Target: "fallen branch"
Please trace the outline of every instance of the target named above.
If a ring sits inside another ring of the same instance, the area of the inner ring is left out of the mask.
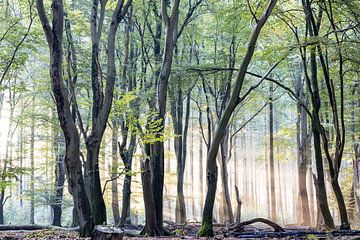
[[[235,226],[229,228],[229,230],[239,230],[241,231],[244,226],[249,225],[254,223],[258,223],[258,222],[266,224],[273,228],[275,232],[285,232],[285,230],[280,226],[274,222],[271,221],[267,219],[261,218],[256,218],[246,221],[244,221],[240,223],[235,225]]]

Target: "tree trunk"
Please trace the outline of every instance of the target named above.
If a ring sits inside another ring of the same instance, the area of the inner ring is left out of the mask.
[[[131,136],[129,146],[126,153],[121,153],[121,157],[122,157],[125,167],[125,172],[126,174],[124,178],[123,187],[122,209],[121,217],[120,222],[122,224],[127,223],[131,223],[130,214],[130,207],[131,193],[132,167],[132,160],[136,145],[136,134],[134,131]],[[138,117],[139,114],[137,112],[136,116]]]
[[[309,149],[308,141],[309,137],[308,135],[307,118],[307,114],[304,108],[303,108],[299,102],[297,105],[297,129],[298,161],[298,188],[300,201],[298,210],[299,209],[301,213],[301,223],[310,227],[311,223],[310,216],[309,202],[307,190],[307,175],[308,165],[309,159],[307,158],[312,156],[308,154],[308,147]],[[301,73],[302,69],[301,67],[296,80],[296,92],[299,99],[304,102],[308,105],[306,99],[303,87],[302,75]]]
[[[224,205],[225,209],[224,210],[226,218],[225,221],[230,223],[234,223],[234,218],[233,214],[229,188],[229,178],[227,166],[228,162],[229,145],[229,128],[227,128],[226,132],[222,141],[220,145],[221,155],[221,173],[222,181],[223,195]]]
[[[203,159],[203,139],[201,134],[199,137],[199,205],[201,209],[203,208],[204,194],[204,179],[203,172],[204,174]],[[200,121],[202,120],[200,116],[199,118],[199,122]],[[198,123],[200,124],[202,123]]]
[[[237,186],[235,185],[236,200],[237,202],[236,217],[236,223],[239,224],[241,223],[241,207],[242,203],[240,197],[239,191]]]
[[[317,71],[315,51],[313,48],[311,51],[311,82],[313,90],[312,104],[313,110],[312,128],[313,136],[313,142],[314,148],[317,178],[316,182],[318,191],[317,192],[317,196],[318,202],[322,216],[326,225],[330,228],[334,228],[334,224],[333,219],[330,212],[328,203],[325,182],[324,171],[322,155],[321,148],[321,143],[320,132],[318,128],[320,123],[319,115],[320,105],[320,97],[318,88],[317,75]]]
[[[35,191],[34,193],[35,176],[34,153],[35,133],[35,99],[33,99],[32,106],[32,114],[31,118],[30,137],[30,166],[31,170],[30,185],[31,194],[30,205],[30,224],[35,224],[35,218],[34,220],[35,214],[35,204],[34,200],[35,196],[34,197]]]
[[[186,210],[184,194],[183,186],[184,184],[184,178],[185,162],[183,158],[183,114],[183,101],[182,90],[180,89],[174,93],[170,96],[171,100],[170,102],[171,106],[171,113],[174,131],[175,136],[174,141],[174,146],[175,154],[177,161],[177,192],[175,214],[175,219],[176,223],[184,224],[186,221]]]
[[[19,142],[19,164],[20,168],[23,168],[23,164],[24,144],[24,127],[21,123],[20,127]],[[23,174],[20,173],[19,180],[19,197],[20,207],[23,207]]]
[[[276,205],[275,184],[274,153],[274,123],[273,102],[273,96],[272,98],[273,92],[273,86],[271,82],[270,88],[269,107],[269,147],[270,145],[269,152],[269,158],[270,178],[270,190],[271,198],[270,196],[271,206],[271,217],[272,221],[276,221],[277,217]]]
[[[55,162],[55,195],[51,207],[53,211],[53,214],[52,225],[57,226],[61,226],[62,209],[63,193],[65,179],[64,158],[65,152],[63,148],[64,140],[60,133],[55,133],[54,140],[54,150],[56,159]]]
[[[87,168],[90,176],[89,189],[90,190],[92,207],[93,217],[95,225],[101,225],[106,223],[106,208],[102,193],[102,189],[100,180],[99,163],[99,155],[101,140],[98,138],[92,138],[92,141],[87,142],[86,146],[87,150]]]
[[[113,120],[112,129],[112,166],[111,170],[112,170],[111,174],[111,178],[113,179],[111,183],[112,194],[111,199],[112,197],[112,209],[114,221],[115,226],[116,225],[120,223],[119,201],[118,196],[118,183],[117,179],[119,166],[118,151],[117,153],[118,145],[118,133],[119,129],[118,124],[116,120]]]
[[[151,177],[150,162],[148,158],[146,158],[141,164],[141,168],[142,172],[141,176],[143,188],[143,194],[145,209],[145,217],[146,221],[142,234],[146,236],[158,236],[162,234],[158,228],[157,222],[157,218],[155,206],[151,184]]]

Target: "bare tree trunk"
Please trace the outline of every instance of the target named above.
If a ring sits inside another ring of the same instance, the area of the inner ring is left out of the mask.
[[[19,164],[20,168],[23,168],[23,161],[24,155],[23,157],[24,151],[24,127],[22,123],[21,123],[20,127],[19,140]],[[19,180],[19,195],[20,207],[23,207],[23,174],[20,173]]]
[[[153,194],[151,190],[152,189],[150,185],[151,183],[151,178],[150,161],[147,157],[142,163],[141,170],[142,168],[142,174],[143,194],[145,209],[145,217],[147,220],[145,226],[143,230],[143,234],[147,236],[156,236],[160,235],[159,228],[158,230],[157,223],[157,218],[154,200],[153,198]],[[148,185],[149,186],[144,186],[144,185]]]
[[[111,173],[111,178],[113,179],[111,187],[112,191],[112,196],[111,194],[112,202],[112,210],[113,214],[114,222],[115,225],[119,224],[120,220],[119,204],[118,191],[118,180],[117,182],[118,176],[119,165],[118,150],[117,152],[118,146],[118,135],[119,127],[117,122],[114,118],[112,126],[112,164],[111,168],[112,172]]]
[[[269,152],[269,157],[270,177],[270,189],[271,199],[270,197],[271,203],[271,217],[272,221],[276,221],[277,217],[276,207],[275,182],[274,158],[274,126],[273,101],[273,96],[272,98],[273,92],[273,86],[271,83],[270,87],[269,108],[269,147],[270,145]]]
[[[199,205],[201,209],[203,208],[204,192],[204,177],[203,175],[204,171],[203,162],[203,139],[201,135],[199,137],[199,174],[199,198],[200,202]],[[201,116],[200,114],[199,121],[202,121]],[[199,124],[203,124],[201,123],[199,122]]]
[[[310,215],[309,202],[307,190],[307,174],[309,158],[308,151],[309,146],[308,143],[308,139],[311,137],[308,135],[307,118],[307,114],[304,108],[303,108],[299,102],[297,105],[297,130],[298,160],[298,184],[300,203],[298,204],[300,208],[302,225],[303,224],[308,226],[311,225]],[[307,103],[303,87],[302,74],[301,75],[302,67],[300,71],[296,77],[296,92],[298,97],[302,102]]]
[[[229,177],[227,167],[228,162],[229,146],[229,128],[227,128],[226,132],[222,141],[220,145],[220,150],[221,156],[220,154],[221,162],[221,174],[222,180],[223,198],[224,204],[223,204],[225,216],[226,217],[225,221],[230,223],[234,223],[234,218],[233,214],[229,188]]]
[[[55,164],[55,181],[54,185],[55,189],[55,194],[51,206],[53,213],[52,225],[57,226],[61,226],[62,210],[63,192],[64,188],[65,176],[64,157],[65,153],[65,144],[63,136],[55,130],[54,133],[54,140]]]
[[[35,132],[35,99],[33,99],[32,106],[32,114],[31,118],[30,137],[30,166],[31,170],[30,181],[31,199],[30,200],[30,224],[34,224],[35,222],[35,218],[34,220],[35,214],[35,204],[34,200],[35,196],[34,197],[35,192],[34,190],[35,178],[35,173],[34,154]]]

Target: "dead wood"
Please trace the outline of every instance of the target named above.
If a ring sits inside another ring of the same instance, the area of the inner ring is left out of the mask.
[[[79,229],[78,227],[72,228],[61,227],[48,225],[38,225],[34,224],[22,225],[14,225],[8,224],[10,225],[0,225],[0,231],[18,231],[25,230],[29,231],[38,230],[50,229],[66,231],[78,231]]]
[[[285,232],[285,230],[280,226],[274,222],[271,221],[267,219],[261,218],[256,218],[249,220],[241,222],[242,223],[237,224],[234,226],[229,228],[229,230],[242,231],[242,228],[247,225],[249,225],[255,223],[263,223],[268,225],[273,228],[275,232]]]

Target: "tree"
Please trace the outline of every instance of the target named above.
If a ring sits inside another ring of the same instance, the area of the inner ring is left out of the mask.
[[[62,0],[52,0],[52,23],[51,26],[46,14],[42,0],[37,0],[36,2],[39,18],[40,18],[50,51],[50,74],[53,94],[56,102],[57,112],[61,127],[64,133],[66,150],[64,161],[67,169],[69,185],[69,191],[73,197],[75,209],[79,218],[80,226],[80,236],[90,236],[94,226],[89,199],[86,194],[85,186],[82,173],[82,165],[80,159],[80,153],[79,149],[80,145],[80,137],[71,113],[68,93],[62,78],[62,42],[64,13]]]
[[[228,124],[230,118],[237,105],[244,99],[239,97],[242,87],[247,69],[252,58],[258,37],[262,28],[265,24],[271,13],[276,3],[276,0],[274,1],[270,1],[266,9],[257,22],[252,32],[246,53],[240,66],[238,74],[231,93],[229,101],[222,116],[219,121],[215,131],[212,143],[211,143],[207,158],[207,176],[208,188],[203,213],[202,225],[198,235],[201,236],[213,236],[213,231],[212,227],[214,199],[215,198],[217,178],[217,171],[216,156],[221,142],[224,136],[224,131]]]
[[[91,17],[92,61],[91,67],[92,77],[93,102],[92,111],[92,125],[91,132],[89,136],[84,135],[87,152],[87,158],[86,163],[89,176],[88,183],[92,206],[93,216],[96,225],[106,223],[106,210],[105,203],[103,198],[100,178],[99,161],[99,154],[102,138],[105,131],[107,122],[113,99],[113,94],[116,76],[115,59],[115,45],[116,33],[119,25],[124,17],[132,2],[132,0],[126,2],[122,1],[118,1],[112,15],[111,23],[110,23],[107,41],[107,72],[106,85],[104,91],[101,82],[101,78],[99,62],[99,43],[101,36],[103,25],[106,4],[108,0],[100,0],[100,15],[98,20],[98,13],[97,15],[99,0],[94,0],[93,3]]]

